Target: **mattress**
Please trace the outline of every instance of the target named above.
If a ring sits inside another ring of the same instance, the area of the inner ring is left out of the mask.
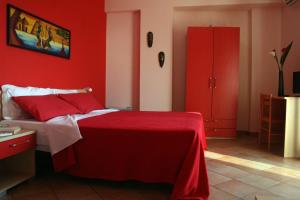
[[[46,134],[46,131],[45,122],[35,121],[37,120],[31,119],[27,119],[25,120],[4,120],[0,122],[0,124],[7,124],[11,126],[20,126],[25,129],[35,130],[37,134],[37,145],[36,149],[40,151],[50,152],[48,138]]]

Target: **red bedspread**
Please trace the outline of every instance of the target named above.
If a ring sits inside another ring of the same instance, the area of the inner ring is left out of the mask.
[[[113,180],[137,180],[145,182],[160,183],[170,183],[174,185],[171,197],[171,200],[189,199],[206,200],[209,193],[209,188],[203,148],[206,148],[206,144],[202,118],[200,114],[194,113],[158,112],[130,112],[120,111],[81,120],[78,122],[83,139],[72,146],[53,156],[53,160],[56,170],[63,170],[72,175],[89,178],[95,178]]]

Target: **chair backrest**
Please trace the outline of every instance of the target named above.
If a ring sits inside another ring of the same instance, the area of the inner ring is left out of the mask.
[[[283,131],[285,126],[285,117],[286,101],[284,98],[280,97],[275,97],[271,95],[273,94],[261,94],[260,97],[260,107],[261,105],[260,113],[261,127],[265,127],[266,128],[270,130],[268,131],[272,131],[274,130],[279,131],[279,130]]]
[[[272,119],[279,121],[279,120],[283,121],[285,120],[286,108],[286,99],[285,99],[282,97],[272,97],[271,100],[272,108],[271,106],[272,111],[271,109],[271,115]]]
[[[272,94],[261,94],[260,97],[260,115],[261,119],[266,118],[268,118],[269,123],[270,122],[272,118]]]

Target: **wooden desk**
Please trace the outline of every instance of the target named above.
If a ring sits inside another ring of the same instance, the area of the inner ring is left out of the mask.
[[[281,99],[286,101],[286,106],[285,127],[285,131],[284,152],[284,157],[291,157],[296,158],[294,157],[300,158],[300,97],[284,97]]]

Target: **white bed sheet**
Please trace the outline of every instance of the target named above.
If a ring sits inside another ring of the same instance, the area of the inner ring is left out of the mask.
[[[56,117],[45,122],[41,122],[34,120],[4,120],[0,122],[0,124],[7,124],[13,126],[20,126],[25,129],[36,130],[37,134],[37,145],[36,149],[43,151],[50,152],[52,155],[60,151],[73,144],[82,138],[77,123],[78,120],[91,117],[105,114],[118,111],[119,110],[113,109],[104,109],[102,110],[95,110],[87,114],[81,114],[62,116]]]

